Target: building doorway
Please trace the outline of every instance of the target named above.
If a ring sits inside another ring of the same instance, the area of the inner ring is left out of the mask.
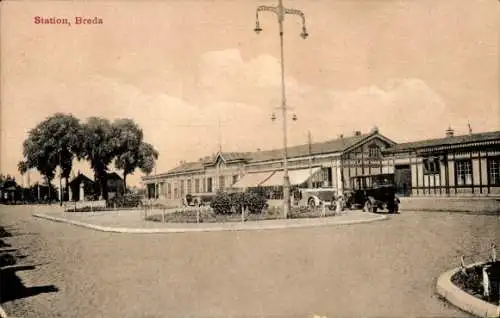
[[[396,189],[396,193],[401,196],[408,196],[411,192],[412,185],[411,182],[411,170],[410,165],[396,165],[395,167],[395,171],[394,180]]]

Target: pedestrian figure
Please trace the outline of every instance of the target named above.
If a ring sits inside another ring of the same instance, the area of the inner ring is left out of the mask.
[[[336,215],[343,215],[343,197],[344,196],[340,195],[337,197],[336,206]]]

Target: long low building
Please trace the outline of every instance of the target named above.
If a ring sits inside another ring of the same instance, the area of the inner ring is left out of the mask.
[[[445,138],[398,144],[381,134],[375,127],[370,133],[363,134],[359,131],[350,136],[341,136],[329,141],[289,147],[287,155],[290,181],[293,188],[332,188],[341,193],[348,190],[369,184],[374,177],[389,177],[393,179],[400,195],[418,196],[426,195],[500,195],[499,163],[500,153],[500,131],[454,136],[451,129],[447,130]],[[219,191],[235,191],[258,187],[268,189],[272,199],[282,198],[283,166],[283,149],[265,151],[247,152],[222,152],[202,158],[195,162],[183,162],[177,167],[164,173],[143,177],[143,181],[147,186],[149,197],[170,200],[179,200],[190,194],[195,196],[213,194]]]

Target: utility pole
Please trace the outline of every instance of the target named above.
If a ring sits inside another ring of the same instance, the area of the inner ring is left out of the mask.
[[[309,129],[308,132],[308,139],[309,157],[309,173],[310,175],[308,181],[308,188],[312,188],[313,187],[312,182],[312,146],[311,133]]]

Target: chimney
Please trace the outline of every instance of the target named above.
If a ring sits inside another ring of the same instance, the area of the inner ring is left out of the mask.
[[[338,138],[341,139],[345,138],[344,137],[343,133],[342,135],[341,133]]]
[[[354,134],[354,136],[360,136],[361,135],[361,131],[355,131]]]
[[[446,137],[453,137],[454,135],[454,130],[450,127],[448,127],[448,128],[445,132]]]
[[[372,129],[372,133],[378,133],[379,132],[379,128],[376,126],[375,125]]]
[[[257,152],[260,152],[261,150],[261,148],[257,148]]]

